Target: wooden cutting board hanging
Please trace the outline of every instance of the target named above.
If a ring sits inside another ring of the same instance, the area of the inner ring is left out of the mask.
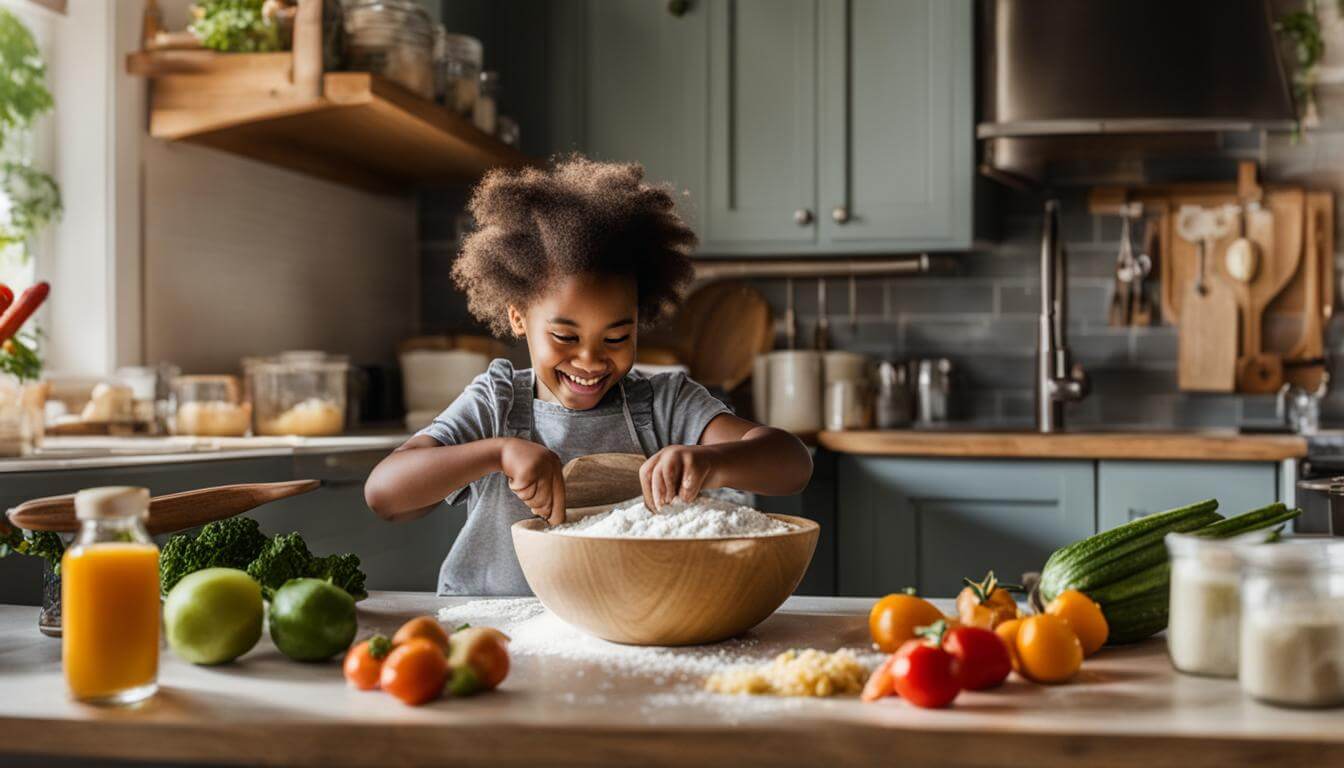
[[[763,295],[753,287],[741,281],[724,281],[701,289],[687,302],[682,314],[692,313],[677,324],[685,330],[681,350],[693,379],[705,385],[731,392],[750,376],[755,357],[770,350],[773,345],[773,315],[769,304]],[[701,292],[709,293],[706,299],[697,299]]]
[[[1333,196],[1329,193],[1312,192],[1307,195],[1306,206],[1305,240],[1301,273],[1303,282],[1302,335],[1288,353],[1284,376],[1286,381],[1312,392],[1317,391],[1325,380],[1327,372],[1324,364],[1290,365],[1294,362],[1321,360],[1324,354],[1323,321],[1331,313],[1325,297],[1333,302],[1333,288],[1321,285],[1326,275],[1333,276],[1333,265],[1325,266],[1333,260]]]
[[[1261,265],[1238,300],[1242,305],[1242,341],[1238,363],[1237,390],[1250,393],[1274,393],[1283,383],[1283,363],[1281,354],[1266,352],[1263,340],[1263,319],[1266,308],[1293,278],[1301,262],[1305,211],[1305,194],[1300,187],[1271,191],[1266,194],[1263,208],[1250,210],[1247,221],[1247,235],[1261,247]]]
[[[1178,384],[1180,389],[1189,391],[1230,392],[1235,389],[1237,368],[1237,303],[1230,287],[1208,269],[1208,252],[1215,248],[1205,245],[1205,279],[1192,281],[1182,302],[1178,342]]]

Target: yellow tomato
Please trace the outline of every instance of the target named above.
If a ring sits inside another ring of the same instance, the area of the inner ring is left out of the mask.
[[[930,625],[944,618],[941,612],[931,603],[915,596],[904,594],[890,594],[880,599],[870,611],[869,626],[872,639],[883,653],[892,653],[907,641],[913,639],[917,628]]]
[[[1007,648],[1012,668],[1016,672],[1022,674],[1021,662],[1016,647],[1017,636],[1022,623],[1022,619],[1011,619],[998,625],[993,631],[1003,641]]]
[[[1066,590],[1058,595],[1046,608],[1046,613],[1058,617],[1066,622],[1075,633],[1081,643],[1085,657],[1090,656],[1103,646],[1108,636],[1108,625],[1100,606],[1086,595],[1076,590]]]
[[[1023,675],[1034,681],[1044,683],[1060,683],[1071,679],[1082,665],[1083,649],[1078,637],[1064,620],[1049,614],[1042,614],[1023,619],[1017,631],[1015,644]]]

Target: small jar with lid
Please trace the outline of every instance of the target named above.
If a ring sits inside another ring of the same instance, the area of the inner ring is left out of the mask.
[[[74,699],[96,704],[128,704],[147,698],[157,690],[160,620],[160,598],[157,548],[144,527],[150,506],[148,489],[131,487],[106,487],[81,490],[73,501],[81,531],[62,557],[62,661],[67,685]]]
[[[473,123],[483,132],[492,136],[496,134],[498,121],[499,77],[498,72],[490,71],[481,72],[480,79],[479,93],[473,108]]]
[[[1173,533],[1166,536],[1165,541],[1170,557],[1170,590],[1167,641],[1169,655],[1175,669],[1183,673],[1222,678],[1236,678],[1238,669],[1238,636],[1241,616],[1240,561],[1237,545],[1227,541],[1205,538],[1193,535]]]
[[[178,377],[173,384],[177,408],[173,423],[173,433],[180,435],[219,437],[245,436],[251,424],[251,404],[242,402],[241,389],[237,377],[230,375],[194,375]]]
[[[264,362],[255,362],[249,367],[253,400],[253,432],[258,435],[323,436],[336,435],[344,432],[346,417],[349,363],[345,357],[305,351],[284,353]]]
[[[413,0],[356,0],[346,4],[344,16],[346,66],[352,70],[370,72],[392,81],[424,99],[434,99],[434,25],[425,9]]]
[[[1293,541],[1245,549],[1241,556],[1244,564],[1241,603],[1239,679],[1243,691],[1261,702],[1288,707],[1327,707],[1344,705],[1344,542],[1325,539]]]
[[[445,34],[442,39],[442,57],[435,63],[442,71],[441,77],[444,84],[444,105],[462,117],[471,118],[480,90],[480,82],[483,60],[483,45],[476,38],[459,34]]]

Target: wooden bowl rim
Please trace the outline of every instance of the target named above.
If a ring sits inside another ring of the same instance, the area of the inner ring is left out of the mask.
[[[770,518],[797,526],[797,530],[771,534],[759,535],[683,538],[656,538],[609,536],[560,536],[555,538],[597,541],[637,542],[650,545],[675,544],[685,544],[689,542],[762,541],[773,541],[795,536],[803,536],[819,533],[820,526],[816,521],[806,518],[788,515],[765,513]],[[513,534],[540,535],[547,535],[547,531],[538,527],[546,524],[541,517],[514,522],[511,527]]]

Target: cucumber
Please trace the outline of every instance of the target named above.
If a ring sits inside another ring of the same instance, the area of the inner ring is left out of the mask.
[[[1102,605],[1103,614],[1107,621],[1109,629],[1107,644],[1111,645],[1137,642],[1161,631],[1167,627],[1169,599],[1168,591],[1164,589],[1118,602]]]
[[[1169,590],[1170,563],[1162,552],[1159,561],[1122,579],[1108,583],[1101,587],[1084,591],[1093,600],[1102,604],[1116,603],[1153,592]]]
[[[1102,550],[1167,525],[1186,516],[1216,510],[1218,506],[1217,499],[1208,499],[1196,503],[1155,514],[1148,515],[1067,545],[1054,553],[1050,559],[1080,559],[1087,560],[1096,551]]]
[[[1213,538],[1230,538],[1237,535],[1274,526],[1291,520],[1302,514],[1300,509],[1288,509],[1281,501],[1267,506],[1211,524],[1195,532],[1197,536]]]

